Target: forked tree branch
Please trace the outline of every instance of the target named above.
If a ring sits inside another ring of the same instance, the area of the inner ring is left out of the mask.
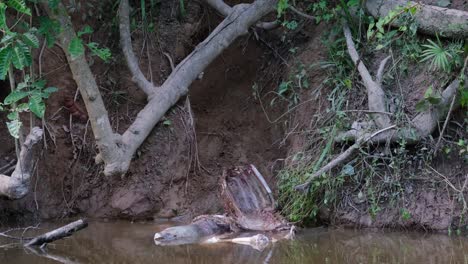
[[[347,44],[348,52],[353,62],[357,67],[359,72],[367,91],[368,99],[368,104],[369,110],[375,112],[371,116],[373,117],[376,124],[379,128],[384,128],[389,127],[391,123],[388,115],[381,114],[378,112],[386,112],[385,101],[385,94],[379,82],[374,81],[369,72],[367,68],[362,61],[357,51],[348,25],[344,21],[343,25],[343,29]],[[380,75],[384,75],[381,72]]]
[[[5,196],[11,199],[19,199],[25,196],[29,192],[30,182],[33,171],[34,164],[33,157],[33,146],[41,140],[43,132],[39,127],[34,127],[26,138],[21,148],[18,161],[16,167],[11,176],[4,175],[0,175],[0,196]]]

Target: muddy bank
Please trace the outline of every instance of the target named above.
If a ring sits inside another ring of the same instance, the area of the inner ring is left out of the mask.
[[[203,78],[192,84],[188,98],[184,98],[167,113],[163,120],[152,132],[134,158],[129,172],[123,177],[107,178],[101,174],[102,168],[94,164],[96,150],[90,125],[85,121],[70,117],[70,112],[64,108],[65,99],[77,96],[76,106],[84,110],[84,106],[76,92],[76,85],[65,62],[65,57],[59,47],[46,48],[40,62],[49,86],[57,86],[60,90],[48,100],[45,120],[47,141],[39,155],[38,168],[33,180],[33,188],[28,196],[18,201],[0,200],[1,222],[24,220],[54,219],[74,215],[103,218],[147,219],[176,217],[180,220],[189,220],[200,214],[213,214],[222,211],[218,189],[223,167],[254,163],[273,186],[277,160],[283,158],[285,152],[277,143],[283,135],[281,125],[271,124],[266,120],[264,112],[254,97],[252,90],[254,83],[262,82],[258,76],[268,76],[276,61],[270,50],[249,36],[238,40],[205,70]],[[144,32],[140,27],[133,33],[135,50],[145,47],[145,52],[138,52],[143,72],[152,78],[155,83],[161,83],[171,70],[168,61],[161,51],[169,52],[176,63],[182,60],[222,19],[209,8],[197,2],[188,2],[186,18],[181,19],[178,13],[178,1],[163,1],[158,4],[159,12],[153,18],[157,29],[153,32]],[[89,58],[108,110],[113,128],[120,132],[125,130],[145,103],[144,97],[132,81],[120,51],[117,29],[109,17],[82,20],[81,16],[72,13],[73,23],[77,29],[88,23],[96,30],[91,39],[107,45],[111,48],[115,57],[112,63],[106,64],[95,58]],[[14,157],[14,143],[7,131],[2,117],[0,134],[2,165]],[[113,14],[117,11],[97,1],[87,1],[96,8]],[[276,88],[270,84],[262,93],[266,93]]]

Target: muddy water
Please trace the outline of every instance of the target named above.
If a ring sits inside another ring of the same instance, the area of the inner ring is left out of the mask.
[[[190,245],[170,247],[156,247],[152,241],[153,233],[167,227],[167,224],[118,222],[112,223],[92,222],[89,227],[70,238],[49,246],[46,253],[33,252],[20,248],[0,249],[0,263],[16,264],[31,263],[165,263],[173,264],[182,263],[200,264],[205,263],[314,263],[468,263],[468,237],[450,237],[446,235],[400,232],[373,232],[360,230],[308,229],[300,231],[296,240],[279,242],[260,252],[247,246],[230,244]],[[8,242],[0,238],[0,245]]]

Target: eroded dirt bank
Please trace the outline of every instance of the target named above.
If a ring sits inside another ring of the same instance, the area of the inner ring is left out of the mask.
[[[280,125],[270,124],[254,95],[252,87],[256,82],[261,82],[259,76],[268,76],[269,65],[276,63],[269,50],[249,36],[238,40],[207,68],[202,79],[194,82],[190,89],[189,97],[181,100],[152,132],[138,152],[127,175],[120,178],[107,178],[100,173],[101,167],[94,165],[95,150],[91,128],[85,121],[70,117],[70,112],[64,108],[64,99],[75,97],[76,86],[60,48],[45,49],[41,65],[49,85],[58,87],[60,91],[50,97],[47,105],[46,122],[47,144],[41,152],[37,172],[32,180],[33,188],[28,196],[18,201],[0,200],[1,222],[25,219],[54,219],[77,214],[91,217],[137,219],[169,218],[176,217],[181,220],[189,220],[196,215],[221,212],[218,183],[224,167],[254,163],[268,180],[273,182],[274,171],[278,168],[277,160],[284,157],[284,149],[280,148],[278,143],[284,133]],[[140,53],[143,72],[152,76],[155,83],[160,83],[170,72],[169,63],[160,50],[170,53],[176,63],[184,58],[220,21],[220,17],[200,3],[189,3],[187,17],[182,20],[178,17],[176,1],[162,1],[159,7],[162,13],[154,19],[158,27],[155,33],[146,33],[137,30],[134,34],[134,45],[139,48],[144,45],[149,54]],[[92,38],[113,48],[115,62],[105,64],[94,58],[89,58],[109,112],[114,130],[124,131],[145,103],[144,97],[132,82],[119,48],[115,25],[107,23],[107,18],[83,21],[80,16],[73,16],[75,27],[79,28],[86,23],[94,27],[100,23],[104,23],[103,27],[97,28]],[[2,164],[14,157],[14,146],[2,119],[0,132]],[[79,96],[76,105],[84,109]],[[263,93],[276,88],[270,85]],[[101,6],[96,0],[94,6]]]
[[[332,29],[328,26],[305,23],[293,35],[297,41],[286,48],[281,46],[281,33],[263,34],[263,40],[258,40],[251,34],[238,40],[206,69],[202,78],[192,84],[188,98],[184,98],[168,112],[164,120],[154,129],[133,160],[130,170],[124,177],[107,178],[100,173],[102,168],[94,164],[95,148],[91,128],[85,121],[70,118],[70,113],[64,107],[64,99],[76,96],[76,86],[59,47],[46,49],[41,60],[42,73],[49,85],[58,87],[59,91],[48,100],[45,123],[47,142],[41,152],[31,194],[19,201],[0,200],[0,222],[24,220],[54,219],[77,214],[91,217],[137,219],[170,218],[188,220],[197,215],[220,212],[218,184],[223,168],[250,163],[255,164],[274,188],[277,181],[277,172],[285,161],[290,162],[297,153],[319,155],[310,145],[316,144],[321,136],[310,132],[321,130],[319,119],[328,117],[327,109],[331,103],[327,95],[334,89],[322,84],[328,73],[320,66],[307,71],[310,89],[300,92],[300,102],[307,102],[288,112],[287,117],[276,122],[270,122],[287,111],[286,105],[276,104],[271,108],[272,91],[276,91],[281,81],[296,70],[297,65],[310,65],[327,60],[327,46],[323,44],[323,36]],[[334,205],[319,211],[320,222],[335,225],[369,227],[425,228],[443,230],[459,225],[463,210],[457,191],[447,185],[448,180],[457,189],[463,187],[468,168],[456,154],[447,155],[441,154],[432,160],[430,165],[447,179],[435,173],[428,173],[415,166],[397,179],[381,177],[376,185],[398,184],[398,194],[405,198],[397,201],[388,198],[394,193],[384,193],[377,214],[371,214],[371,196],[361,186],[347,181],[340,190]],[[177,1],[160,1],[160,12],[154,19],[156,30],[150,33],[137,29],[133,34],[133,42],[139,56],[143,72],[159,84],[172,71],[162,51],[170,53],[177,64],[220,22],[220,17],[209,8],[195,1],[188,1],[186,18],[180,19],[177,12]],[[109,46],[116,56],[110,65],[90,57],[93,72],[97,78],[115,131],[124,131],[145,103],[145,98],[133,83],[119,49],[117,30],[109,17],[85,19],[74,13],[73,21],[77,29],[88,23],[96,30],[91,39]],[[437,78],[428,72],[416,70],[401,82],[408,87],[408,108],[411,112],[429,83]],[[0,167],[8,163],[14,156],[14,144],[5,127],[5,117],[1,116],[0,128]],[[355,90],[351,109],[366,109],[365,92]],[[98,1],[87,1],[111,14],[117,11],[100,5]],[[464,112],[454,112],[456,122],[464,124]],[[426,146],[422,143],[410,151],[416,152]],[[455,7],[465,6],[461,1],[453,1]],[[411,216],[402,218],[402,208]],[[84,109],[79,96],[76,105]],[[264,110],[259,102],[259,96],[264,101]],[[371,71],[376,71],[377,65],[372,65]],[[294,53],[289,52],[288,48],[296,49]],[[448,131],[454,135],[456,129]],[[337,151],[346,146],[339,145]]]

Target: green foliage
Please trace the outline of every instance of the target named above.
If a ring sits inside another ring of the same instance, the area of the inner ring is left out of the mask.
[[[10,112],[7,116],[10,121],[6,123],[10,133],[13,137],[18,138],[21,125],[19,118],[19,113],[30,111],[40,118],[44,118],[45,108],[44,99],[48,98],[50,94],[57,91],[58,89],[54,87],[45,87],[46,82],[43,80],[34,82],[30,81],[30,77],[26,76],[24,82],[18,84],[17,89],[11,92],[5,99],[1,106],[4,111],[7,106]],[[27,102],[21,103],[24,98],[28,98]]]
[[[68,49],[72,58],[72,60],[84,55],[85,50],[85,46],[81,37],[87,34],[92,34],[94,31],[90,26],[86,25],[82,30],[77,33],[77,37],[73,38],[70,44]],[[90,42],[86,44],[86,45],[94,56],[97,56],[106,62],[110,60],[112,56],[111,51],[107,48],[101,48],[98,43],[94,42]]]
[[[31,11],[27,6],[24,0],[8,0],[7,3],[8,6],[14,9],[19,12],[27,15],[31,15]]]
[[[68,50],[70,54],[72,59],[75,59],[83,55],[85,50],[82,40],[78,37],[76,37],[72,39],[69,45]]]
[[[21,111],[25,111],[29,110],[34,113],[37,117],[42,118],[44,117],[45,109],[45,104],[43,100],[49,97],[51,93],[58,91],[58,89],[54,87],[45,87],[46,82],[43,80],[34,82],[30,81],[30,77],[27,75],[24,81],[18,85],[17,89],[13,91],[5,98],[4,103],[7,106],[16,104],[20,102],[24,98],[28,97],[29,99],[26,108],[17,109],[13,109],[13,112],[21,110]]]
[[[461,59],[459,55],[463,52],[461,43],[453,43],[446,48],[445,49],[437,36],[437,43],[429,39],[427,41],[430,43],[428,44],[421,45],[425,48],[422,54],[421,62],[427,61],[431,61],[430,67],[434,70],[438,69],[442,70],[446,72],[452,72],[453,68],[461,64]]]
[[[38,33],[44,37],[46,41],[47,45],[47,47],[51,48],[55,43],[56,39],[56,36],[60,33],[61,29],[60,24],[58,21],[50,19],[49,17],[44,17],[40,16],[39,19],[40,25],[38,29]]]
[[[432,84],[426,91],[422,100],[417,103],[415,107],[418,112],[422,112],[427,110],[428,109],[433,105],[435,105],[439,104],[442,98],[441,94],[438,90],[434,91]]]
[[[277,16],[278,18],[282,16],[289,7],[289,0],[279,0],[277,6]]]
[[[93,55],[97,56],[104,61],[107,62],[112,58],[112,54],[108,48],[100,48],[98,43],[94,42],[91,42],[87,44],[88,49],[89,48]]]

